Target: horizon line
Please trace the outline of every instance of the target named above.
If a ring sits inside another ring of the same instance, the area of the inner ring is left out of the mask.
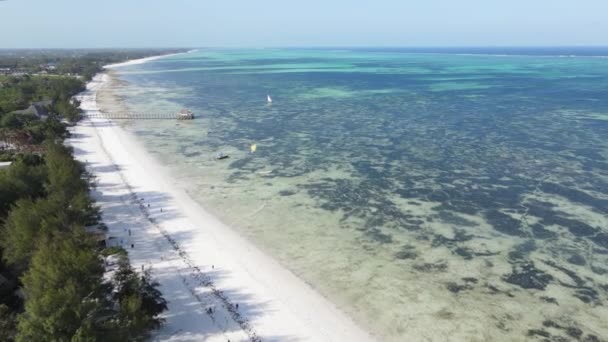
[[[391,48],[414,49],[453,49],[470,48],[474,49],[485,48],[517,48],[521,49],[532,48],[608,48],[608,44],[604,45],[431,45],[427,46],[415,45],[287,45],[265,46],[244,45],[242,46],[201,46],[197,47],[191,46],[154,46],[132,47],[119,46],[107,47],[7,47],[0,47],[0,51],[3,50],[106,50],[121,49],[125,50],[168,49],[312,49],[316,48],[323,49],[334,49],[338,48],[347,49],[372,49]]]

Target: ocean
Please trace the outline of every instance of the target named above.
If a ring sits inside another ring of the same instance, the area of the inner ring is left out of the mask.
[[[195,112],[195,121],[145,120],[122,123],[143,142],[150,153],[169,167],[176,183],[186,189],[190,196],[320,292],[382,341],[404,341],[570,339],[597,341],[608,340],[608,54],[607,48],[308,49],[206,49],[116,69],[111,95],[129,112],[176,112],[185,107]],[[229,158],[217,161],[216,153],[225,153]]]

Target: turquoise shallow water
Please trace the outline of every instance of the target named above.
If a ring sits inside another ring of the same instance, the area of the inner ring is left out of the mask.
[[[595,57],[553,57],[541,52],[527,55],[472,55],[399,50],[205,50],[118,69],[121,82],[113,91],[130,110],[160,112],[191,108],[199,118],[191,122],[147,121],[129,123],[127,127],[147,143],[149,150],[168,165],[193,198],[262,247],[383,340],[490,340],[561,339],[600,340],[608,338],[608,96],[608,59]],[[222,162],[212,158],[219,150],[231,156]],[[258,144],[256,154],[248,153],[252,143]],[[271,106],[266,103],[267,93],[275,99]]]

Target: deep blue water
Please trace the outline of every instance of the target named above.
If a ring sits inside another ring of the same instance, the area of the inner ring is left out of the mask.
[[[353,49],[353,51],[386,52],[411,53],[430,53],[453,54],[468,54],[491,55],[534,56],[563,57],[561,56],[592,56],[597,57],[604,56],[608,56],[608,47],[600,46],[582,46],[568,47],[563,47],[421,47],[417,48],[413,47],[407,48],[361,48]]]

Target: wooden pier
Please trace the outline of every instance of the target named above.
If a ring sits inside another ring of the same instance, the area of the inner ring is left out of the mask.
[[[86,113],[82,116],[86,118],[97,119],[124,120],[194,120],[194,113],[186,109],[182,109],[180,112],[176,113],[110,113],[103,112]]]

